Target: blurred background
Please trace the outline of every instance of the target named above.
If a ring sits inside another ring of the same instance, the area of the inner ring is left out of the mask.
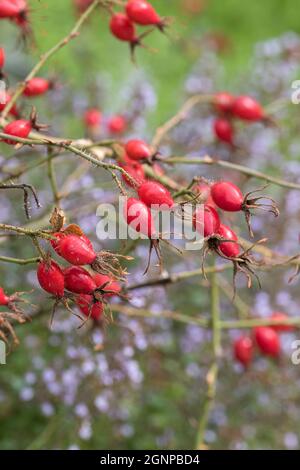
[[[21,345],[9,355],[6,366],[0,366],[0,449],[181,449],[194,447],[199,417],[206,391],[205,376],[211,361],[210,332],[193,325],[186,325],[160,318],[160,312],[170,310],[209,318],[209,297],[201,278],[193,278],[173,287],[141,290],[132,294],[131,305],[152,312],[152,318],[135,318],[115,313],[113,323],[101,328],[91,325],[78,331],[76,318],[60,309],[57,313],[53,325],[49,327],[51,303],[41,291],[35,290],[33,298],[34,321],[16,329]],[[225,89],[237,94],[245,92],[260,99],[264,105],[289,100],[292,80],[299,78],[300,30],[297,0],[252,2],[205,0],[176,0],[165,2],[152,0],[160,15],[173,17],[174,21],[166,36],[155,31],[145,42],[156,51],[137,49],[137,66],[130,61],[128,47],[114,39],[109,32],[107,13],[97,11],[74,42],[59,52],[42,71],[42,75],[56,80],[58,86],[44,99],[35,99],[41,121],[51,124],[50,134],[75,138],[86,134],[82,117],[87,107],[98,107],[103,112],[105,122],[116,113],[124,114],[129,124],[125,136],[135,135],[150,140],[156,128],[175,113],[187,97],[196,93],[212,93]],[[300,417],[299,366],[293,366],[290,359],[292,334],[282,335],[282,355],[277,362],[258,357],[246,373],[232,358],[232,342],[238,332],[223,332],[223,357],[215,407],[211,415],[205,437],[209,447],[215,449],[300,448],[299,421]],[[173,131],[160,150],[165,155],[215,155],[300,183],[299,107],[289,104],[279,108],[276,117],[280,125],[272,128],[259,124],[237,128],[237,141],[243,152],[232,153],[225,145],[215,142],[212,130],[212,110],[208,107],[195,110],[191,118]],[[41,53],[48,49],[70,30],[77,17],[72,0],[30,0],[35,43],[26,48],[19,42],[17,27],[1,20],[0,46],[5,47],[7,58],[6,70],[12,87],[28,73]],[[72,194],[62,202],[70,221],[81,225],[99,249],[103,246],[96,236],[96,208],[99,202],[113,202],[116,194],[108,176],[87,167],[77,179],[68,181]],[[255,217],[256,238],[269,237],[271,248],[287,255],[297,254],[300,216],[299,192],[271,187],[268,191],[279,201],[281,212],[280,221],[265,215]],[[260,275],[264,289],[247,291],[243,278],[239,282],[239,294],[254,315],[263,317],[281,309],[291,316],[299,314],[299,289],[296,283],[288,285],[289,270],[278,270]],[[34,268],[0,264],[0,283],[8,292],[29,291],[37,286]],[[36,222],[47,224],[52,202],[46,169],[38,168],[27,174],[22,181],[36,184],[42,203],[42,211],[33,210],[33,227]],[[0,222],[26,224],[19,197],[1,193]],[[0,144],[0,175],[5,160],[9,169],[40,157],[38,150],[25,148],[18,153]],[[16,238],[0,236],[0,254],[24,258],[33,256],[32,247]],[[171,272],[198,268],[201,260],[190,254],[183,259],[166,250],[166,261]],[[140,281],[148,246],[143,243],[135,251],[136,259],[130,267],[130,283]],[[59,188],[64,185],[74,170],[74,159],[66,157],[63,162],[57,162]],[[183,169],[187,181],[195,174],[212,178],[224,176],[221,172],[193,165]],[[222,318],[237,318],[238,313],[225,295],[222,301]],[[226,176],[247,189],[261,185],[228,172]],[[242,236],[247,236],[246,226],[233,218]],[[180,172],[164,168],[175,178],[184,173],[181,166]],[[29,102],[23,102],[24,115],[30,111]],[[105,125],[98,138],[107,138]],[[230,282],[230,272],[223,282]]]

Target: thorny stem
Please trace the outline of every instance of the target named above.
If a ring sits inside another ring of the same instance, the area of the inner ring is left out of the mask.
[[[201,416],[199,421],[198,430],[196,438],[196,449],[199,450],[205,448],[205,433],[211,410],[213,406],[216,394],[216,386],[219,366],[218,363],[221,352],[221,340],[220,317],[220,306],[219,287],[217,277],[217,272],[212,272],[210,279],[211,312],[212,341],[213,351],[213,361],[206,376],[207,388],[206,397],[203,406]],[[215,266],[215,259],[214,264]]]

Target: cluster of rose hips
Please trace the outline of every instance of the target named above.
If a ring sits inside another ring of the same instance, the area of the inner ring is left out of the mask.
[[[218,140],[234,146],[234,132],[233,119],[239,119],[248,122],[254,122],[266,120],[267,117],[261,105],[256,100],[249,96],[235,96],[226,92],[220,92],[215,95],[213,102],[215,108],[219,115],[214,121],[213,125],[214,133]]]
[[[96,253],[90,240],[78,227],[70,226],[62,230],[53,234],[53,238],[51,242],[52,247],[57,255],[72,265],[64,268],[57,263],[49,256],[39,262],[37,270],[37,276],[40,286],[47,292],[53,295],[57,303],[69,299],[73,300],[85,316],[98,320],[103,313],[104,305],[111,296],[120,295],[121,290],[121,286],[117,279],[113,275],[105,273],[110,268],[106,269],[105,262],[101,254]],[[83,266],[89,266],[90,270],[88,270]]]
[[[128,1],[125,7],[125,12],[112,13],[110,24],[110,31],[119,40],[129,43],[132,53],[136,46],[143,46],[142,39],[152,30],[148,30],[138,35],[135,24],[143,27],[148,26],[156,27],[160,30],[163,31],[167,23],[165,18],[161,18],[151,4],[145,0],[128,0]]]
[[[84,124],[87,130],[93,133],[98,132],[100,128],[103,121],[103,116],[101,112],[98,108],[88,108],[84,114],[83,119]],[[126,131],[127,125],[127,120],[123,115],[117,114],[112,116],[107,120],[106,125],[107,130],[109,134],[115,135],[122,134]]]
[[[249,366],[253,359],[256,344],[260,352],[264,355],[275,358],[279,356],[281,350],[279,333],[290,332],[294,330],[293,325],[278,324],[271,326],[259,326],[254,328],[252,337],[248,335],[242,335],[234,342],[234,355],[237,361],[241,363],[246,368]],[[285,322],[288,318],[287,314],[280,312],[275,312],[270,316],[271,320],[281,321]]]
[[[27,0],[1,0],[0,5],[0,19],[5,19],[9,20],[17,25],[21,30],[24,36],[30,32],[30,27],[28,17],[29,8],[28,5]]]

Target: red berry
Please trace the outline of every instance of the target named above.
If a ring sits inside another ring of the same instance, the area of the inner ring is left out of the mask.
[[[138,189],[138,194],[141,201],[151,208],[152,206],[166,206],[163,208],[172,208],[174,205],[174,201],[170,193],[161,183],[154,181],[147,181],[142,183]],[[156,208],[162,210],[162,207]]]
[[[12,0],[1,0],[0,3],[0,18],[12,18],[18,16],[20,13],[19,2]],[[22,3],[25,4],[25,10],[26,8],[26,1]]]
[[[15,136],[19,138],[27,138],[30,133],[32,129],[32,125],[30,121],[21,119],[21,120],[12,121],[12,122],[8,124],[4,127],[3,132],[10,135]],[[4,141],[8,144],[13,145],[17,144],[15,143],[17,142],[9,139],[4,139]]]
[[[214,104],[218,112],[228,113],[232,111],[233,105],[235,100],[234,96],[226,92],[220,92],[215,95],[214,100]]]
[[[160,17],[155,10],[152,5],[145,0],[129,0],[126,6],[126,12],[129,18],[134,22],[140,25],[145,25],[143,26],[152,25],[162,25],[163,21]]]
[[[93,128],[91,129],[99,128],[102,120],[102,113],[96,108],[91,108],[87,110],[84,115],[84,123],[87,128]]]
[[[127,125],[126,119],[122,116],[120,115],[116,115],[112,117],[109,120],[107,124],[109,132],[112,134],[120,134],[124,132],[125,132]]]
[[[143,202],[138,199],[132,198],[128,198],[125,204],[124,209],[124,217],[127,223],[130,227],[138,232],[143,234],[150,238],[155,238],[155,230],[154,221],[150,210]]]
[[[1,94],[0,107],[0,112],[2,112],[7,104],[11,99],[11,95],[5,92],[3,93],[5,94]],[[10,114],[16,117],[18,116],[18,112],[15,103],[10,110]]]
[[[107,291],[113,291],[106,294],[105,293],[105,297],[111,297],[120,293],[121,289],[121,288],[120,284],[111,277],[107,275],[99,274],[98,273],[94,275],[94,279],[98,288],[102,288],[102,286],[106,286],[104,287],[103,288],[104,292]]]
[[[50,86],[50,84],[49,80],[39,77],[34,77],[34,78],[28,81],[25,88],[23,92],[24,95],[28,97],[32,97],[44,94],[45,93],[49,90]]]
[[[1,70],[4,66],[5,62],[5,52],[3,48],[0,48],[0,68]]]
[[[240,252],[240,248],[238,243],[236,243],[238,240],[236,233],[227,226],[221,223],[217,233],[219,235],[223,238],[227,240],[232,240],[232,243],[231,241],[221,242],[219,244],[219,248],[222,253],[227,257],[230,258],[234,258],[238,257]]]
[[[273,328],[267,327],[256,327],[254,330],[255,339],[257,344],[259,348],[263,354],[275,357],[279,356],[280,350],[280,343],[279,336]]]
[[[220,219],[218,214],[214,208],[208,205],[205,205],[198,208],[195,212],[193,219],[193,224],[195,228],[199,233],[205,237],[213,236],[217,233],[220,227]]]
[[[142,184],[145,180],[145,173],[142,165],[138,162],[136,162],[132,161],[129,165],[129,163],[121,163],[120,166],[121,167],[136,181],[138,185]],[[126,183],[129,187],[134,187],[134,184],[129,179],[126,175],[122,174],[122,178]]]
[[[43,261],[39,263],[37,271],[37,277],[40,285],[45,291],[58,297],[64,297],[64,289],[65,285],[64,280],[64,275],[62,270],[58,264],[51,260],[49,261]]]
[[[56,252],[63,258],[70,263],[74,265],[79,266],[90,264],[94,262],[97,256],[90,242],[87,243],[86,239],[81,236],[74,234],[62,234],[56,239],[52,245]]]
[[[98,320],[102,315],[103,311],[103,304],[99,301],[95,302],[92,295],[82,294],[80,294],[76,300],[76,304],[77,304],[80,310],[86,317],[90,317],[94,319],[94,320]]]
[[[71,292],[77,294],[92,294],[97,287],[96,283],[94,279],[87,270],[81,267],[76,266],[72,266],[64,270],[65,288]]]
[[[231,124],[231,122],[224,118],[219,118],[214,121],[214,132],[217,138],[221,141],[231,144],[233,144],[233,138],[234,130]]]
[[[251,338],[246,336],[242,336],[236,340],[234,344],[234,351],[235,357],[244,367],[248,367],[251,362],[253,357],[254,347],[253,342]]]
[[[134,25],[127,15],[123,13],[115,13],[111,18],[110,25],[110,29],[113,35],[120,40],[123,41],[134,43],[138,40],[137,39]]]
[[[278,332],[287,332],[294,331],[295,327],[293,325],[289,325],[280,324],[276,325],[271,326],[272,329]],[[274,312],[273,314],[272,312],[271,319],[274,320],[278,321],[282,320],[284,323],[284,321],[289,319],[288,315],[284,313],[280,312]]]
[[[263,109],[259,103],[255,100],[249,96],[240,96],[235,99],[232,111],[234,115],[244,120],[249,121],[256,121],[260,120],[264,118],[264,113]]]
[[[9,302],[9,298],[5,293],[3,289],[3,288],[0,287],[0,306],[7,306]]]
[[[230,182],[222,181],[223,182],[218,182],[212,185],[211,190],[211,194],[214,201],[217,206],[224,211],[233,212],[241,211],[243,207],[244,197],[241,191],[237,186]]]
[[[129,159],[134,160],[141,160],[150,158],[152,153],[150,147],[142,140],[133,139],[129,141],[128,141],[125,147],[125,150]]]
[[[211,193],[211,185],[208,184],[204,182],[202,183],[198,183],[195,187],[194,189],[196,193],[198,193],[200,195],[199,202],[204,203],[214,208],[216,207],[216,205],[212,198]]]

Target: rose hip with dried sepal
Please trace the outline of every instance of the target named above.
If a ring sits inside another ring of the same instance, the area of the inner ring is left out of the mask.
[[[229,120],[225,118],[219,118],[214,121],[214,123],[213,127],[215,136],[221,141],[233,145],[234,128]]]
[[[276,218],[279,214],[279,211],[274,200],[272,198],[264,196],[252,196],[262,189],[259,189],[248,193],[244,196],[241,190],[237,186],[230,182],[226,181],[222,181],[216,183],[211,186],[211,195],[217,207],[225,211],[232,212],[244,211],[250,235],[253,237],[253,233],[250,222],[251,220],[251,209],[262,208],[272,213]],[[261,204],[257,202],[262,199],[270,200],[271,204]]]
[[[63,273],[64,277],[65,287],[69,292],[76,294],[85,294],[89,295],[93,293],[97,287],[96,283],[94,279],[90,273],[85,269],[79,266],[72,266],[65,269]]]
[[[94,297],[92,295],[84,294],[79,294],[76,299],[76,303],[80,310],[86,317],[91,318],[96,321],[100,319],[103,313],[103,309],[104,309],[103,305],[101,301],[95,301]]]
[[[220,92],[216,94],[215,95],[213,101],[215,107],[218,112],[223,113],[231,113],[232,111],[235,100],[234,96],[227,92]]]
[[[148,1],[144,0],[129,0],[126,5],[126,12],[130,20],[142,26],[157,26],[162,32],[166,26],[166,19],[160,17],[152,5]]]
[[[76,234],[66,233],[61,236],[60,234],[56,243],[51,246],[55,246],[55,250],[60,256],[73,265],[77,266],[90,265],[96,260],[97,254],[94,250],[91,244],[87,242],[84,238]]]
[[[253,122],[262,120],[266,118],[264,111],[262,107],[256,100],[249,96],[238,96],[234,101],[232,109],[232,113],[237,117],[243,120]]]
[[[55,296],[55,297],[62,298],[64,295],[65,282],[64,278],[64,274],[61,268],[57,263],[52,260],[44,260],[39,263],[37,271],[37,276],[40,286],[47,292]]]
[[[144,142],[143,140],[133,139],[127,142],[125,146],[125,150],[128,157],[131,160],[137,161],[141,160],[145,160],[149,159],[152,155],[152,151],[149,145]]]
[[[121,287],[120,283],[110,276],[97,273],[93,276],[97,286],[97,288],[100,288],[104,293],[104,297],[111,297],[117,295],[121,292]]]
[[[249,366],[253,359],[254,347],[252,339],[249,337],[244,335],[240,337],[234,342],[234,354],[237,361],[238,361],[246,368]]]
[[[226,240],[228,240],[223,242],[221,240],[218,246],[220,250],[226,257],[231,258],[236,258],[239,256],[240,252],[240,247],[239,247],[237,234],[229,227],[223,224],[220,224],[217,233],[222,238]]]
[[[214,208],[206,204],[206,205],[199,207],[195,212],[193,216],[193,224],[195,228],[199,233],[205,237],[211,237],[217,234],[220,227],[220,219],[218,214]]]

